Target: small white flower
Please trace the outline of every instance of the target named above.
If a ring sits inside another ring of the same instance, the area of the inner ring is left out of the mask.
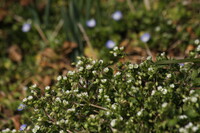
[[[128,67],[129,69],[133,69],[134,65],[133,67],[133,64],[129,64]]]
[[[93,119],[95,119],[95,115],[91,114],[89,117]]]
[[[121,75],[121,72],[118,72],[114,75],[117,76]]]
[[[120,50],[124,50],[124,47],[120,47]]]
[[[179,119],[187,119],[187,116],[185,115],[181,115],[180,114]]]
[[[87,65],[86,68],[87,69],[89,70],[92,69],[93,66],[91,65]]]
[[[116,104],[112,104],[111,108],[112,106],[112,109],[116,110],[117,107]]]
[[[66,124],[70,121],[67,120],[65,120],[65,124]]]
[[[35,84],[30,87],[35,88],[38,86]]]
[[[198,40],[197,38],[194,42],[197,46],[200,42],[199,38]]]
[[[193,126],[192,129],[193,132],[195,132],[200,128],[197,126]]]
[[[164,102],[162,105],[162,109],[163,108],[167,107],[168,103]]]
[[[144,109],[142,109],[137,113],[138,116],[142,116],[141,115]]]
[[[187,130],[186,129],[181,127],[180,129],[179,127],[179,132],[182,133],[187,133]]]
[[[27,100],[27,98],[25,98],[24,97],[23,102],[26,102]]]
[[[104,114],[107,116],[111,115],[110,114],[110,112],[108,111]]]
[[[64,93],[69,94],[71,92],[68,90]]]
[[[106,83],[107,81],[107,79],[101,79],[102,84],[103,83]]]
[[[96,72],[98,71],[94,70],[92,72],[94,75],[98,73]]]
[[[151,96],[153,96],[156,92],[154,89],[151,93]]]
[[[62,78],[63,77],[59,75],[57,78],[57,79],[59,82]]]
[[[83,63],[80,59],[77,63],[78,66],[82,65]]]
[[[149,66],[148,71],[152,72],[154,70],[152,69],[154,68],[150,67]]]
[[[26,99],[31,100],[33,99],[33,96],[27,96],[29,97]]]
[[[190,90],[190,94],[193,94],[195,91],[194,90]]]
[[[139,67],[138,64],[134,64],[134,68],[138,68]]]
[[[102,93],[103,91],[103,89],[99,89],[99,93]]]
[[[113,128],[116,124],[117,120],[115,119],[113,119],[110,124]]]
[[[70,104],[69,103],[68,101],[64,100],[63,99],[63,104],[66,105]]]
[[[49,90],[50,88],[50,86],[46,86],[45,89],[45,90]]]
[[[84,68],[82,67],[81,67],[78,69],[80,72],[83,71]]]
[[[55,100],[55,101],[60,103],[61,101],[59,97],[58,96]]]
[[[97,63],[96,62],[94,59],[92,62],[93,65]]]
[[[118,54],[114,52],[113,54],[116,58],[117,55]]]
[[[190,121],[185,127],[187,129],[191,128],[193,125]]]
[[[62,130],[60,131],[58,132],[60,133],[64,133],[64,131]]]
[[[64,78],[62,79],[67,80],[67,77],[65,76],[62,77]]]
[[[114,47],[113,50],[116,51],[118,50],[118,47]]]
[[[197,102],[197,98],[195,97],[191,97],[191,101],[194,103]]]
[[[131,83],[132,81],[130,78],[127,82],[127,83]]]
[[[99,60],[99,63],[103,64],[103,60]]]
[[[174,88],[176,86],[174,84],[170,84],[170,88]]]
[[[70,76],[74,75],[75,72],[73,71],[68,71],[68,75],[72,75]]]
[[[200,45],[198,45],[196,49],[198,51],[200,51]]]
[[[161,28],[158,26],[155,28],[155,32],[156,30],[157,32],[160,31]]]
[[[165,56],[165,52],[164,52],[160,54],[162,55],[160,56]]]
[[[106,69],[105,67],[103,71],[106,73],[109,71],[109,68],[106,67]]]
[[[171,78],[172,75],[171,74],[167,74],[167,78]]]
[[[153,57],[149,56],[148,55],[147,60],[151,60],[152,58]]]
[[[161,90],[163,94],[167,94],[168,90],[167,92],[167,89],[163,89]]]
[[[163,89],[162,86],[158,86],[157,89],[160,91]]]
[[[189,100],[189,98],[187,97],[183,99],[183,102],[185,102]]]

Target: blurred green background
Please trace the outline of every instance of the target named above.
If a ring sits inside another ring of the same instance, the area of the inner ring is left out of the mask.
[[[21,101],[30,91],[26,88],[32,84],[36,84],[42,89],[46,86],[53,84],[58,75],[64,75],[69,70],[75,69],[70,63],[76,61],[76,56],[85,56],[97,59],[103,59],[108,62],[112,57],[108,52],[115,46],[123,46],[127,55],[126,59],[134,63],[140,62],[150,54],[154,59],[157,54],[164,51],[171,57],[180,58],[186,57],[190,50],[193,50],[200,42],[200,1],[198,0],[106,0],[15,0],[1,0],[0,3],[0,91],[0,130],[8,127],[18,129],[23,121],[27,121],[27,111],[18,111]]]

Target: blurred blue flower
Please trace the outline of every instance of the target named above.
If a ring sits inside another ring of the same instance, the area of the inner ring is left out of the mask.
[[[123,16],[121,11],[117,11],[112,14],[112,18],[117,21],[121,19]]]
[[[32,25],[28,23],[24,23],[22,27],[22,31],[24,32],[28,32],[30,30],[31,26]]]
[[[186,64],[182,63],[179,63],[180,66],[184,66]]]
[[[21,125],[19,130],[21,131],[25,130],[25,129],[27,126],[27,124],[22,124],[24,125]]]
[[[21,111],[27,106],[21,103],[18,107],[17,110],[19,111]]]
[[[111,40],[108,40],[105,45],[107,45],[105,46],[109,49],[115,48],[113,47],[117,44],[113,41]]]
[[[96,26],[96,22],[95,19],[91,19],[87,21],[86,24],[88,27],[92,28]]]
[[[144,33],[140,38],[141,41],[145,43],[149,41],[151,37],[152,36],[148,33]]]

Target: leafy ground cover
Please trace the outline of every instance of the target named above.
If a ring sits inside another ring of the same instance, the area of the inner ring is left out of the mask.
[[[182,58],[187,56],[190,50],[193,50],[199,43],[200,30],[199,23],[199,1],[182,0],[168,1],[149,0],[151,1],[111,0],[107,1],[101,0],[94,1],[90,0],[84,0],[81,2],[78,0],[59,1],[45,0],[40,1],[34,0],[20,0],[15,2],[11,0],[3,0],[0,4],[0,73],[1,71],[0,80],[0,130],[9,127],[19,129],[27,114],[22,110],[20,104],[22,100],[29,92],[28,85],[36,84],[41,88],[54,84],[55,80],[58,75],[65,75],[70,70],[75,69],[70,64],[76,60],[76,56],[83,55],[97,59],[102,59],[106,62],[115,58],[109,54],[110,49],[116,46],[124,46],[124,51],[128,54],[124,60],[129,60],[133,63],[138,63],[142,61],[150,54],[155,62],[155,60],[157,54],[164,51],[171,57]]]

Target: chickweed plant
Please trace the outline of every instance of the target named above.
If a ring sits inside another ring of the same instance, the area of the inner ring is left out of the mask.
[[[93,60],[89,58],[82,57],[78,57],[78,62],[74,65],[78,68],[74,71],[69,71],[67,75],[57,77],[57,83],[53,86],[48,86],[43,89],[44,91],[36,85],[30,86],[31,95],[23,99],[23,104],[32,109],[30,119],[31,123],[23,123],[28,125],[20,131],[6,129],[1,132],[54,133],[90,132],[123,132],[127,133],[136,132],[179,132],[183,133],[190,132],[200,132],[200,90],[198,87],[200,84],[200,70],[198,62],[199,51],[198,50],[191,52],[189,59],[192,58],[196,61],[184,60],[179,61],[170,59],[163,53],[157,57],[157,62],[153,62],[150,56],[143,62],[139,64],[132,64],[129,62],[118,63],[114,65],[113,61],[106,63],[102,60]],[[117,58],[123,56],[123,48],[115,47],[111,52],[113,56]],[[169,63],[162,63],[166,61]]]

